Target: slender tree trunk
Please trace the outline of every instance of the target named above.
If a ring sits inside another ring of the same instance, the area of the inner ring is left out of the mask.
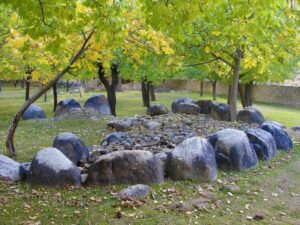
[[[47,102],[47,92],[45,92],[44,95],[44,102]]]
[[[105,75],[104,69],[102,63],[99,63],[98,66],[98,75],[100,80],[103,84],[106,90],[107,94],[107,96],[111,111],[112,115],[116,116],[116,87],[118,83],[118,75],[119,77],[118,65],[114,63],[111,66],[112,80],[110,85],[109,81]]]
[[[212,85],[212,91],[213,99],[214,101],[218,98],[216,96],[217,86],[217,81],[212,80],[210,81]]]
[[[200,95],[202,98],[203,95],[203,93],[204,89],[203,91],[204,87],[204,82],[205,81],[201,80],[200,85]]]
[[[230,105],[230,101],[231,91],[231,85],[229,85],[228,88],[227,100],[227,104]]]
[[[31,77],[29,76],[27,76],[25,82],[26,89],[25,94],[25,100],[27,101],[29,99],[30,95],[30,87]]]
[[[25,79],[23,80],[21,80],[20,84],[22,85],[20,85],[23,90],[25,87]]]
[[[230,102],[231,114],[231,121],[235,121],[236,120],[237,110],[237,98],[238,88],[240,69],[240,64],[242,55],[242,51],[239,49],[237,49],[235,54],[234,63],[233,74],[233,78],[231,88]]]
[[[247,107],[247,104],[244,92],[244,90],[243,86],[240,82],[238,85],[238,90],[240,98],[243,108]]]
[[[3,82],[4,81],[0,80],[0,92],[2,92]]]
[[[17,83],[17,81],[13,81],[13,84],[16,89],[17,86],[18,81]]]
[[[67,92],[69,92],[69,81],[68,79],[66,84]]]
[[[250,82],[245,85],[245,93],[246,105],[249,106],[247,107],[252,106],[253,90],[253,81]]]
[[[146,80],[148,79],[144,79],[141,83],[141,89],[142,93],[143,105],[144,106],[148,108],[150,107],[150,83]]]
[[[116,89],[117,92],[122,92],[122,79],[120,75],[118,77],[118,83]]]
[[[23,104],[16,113],[13,118],[9,126],[8,133],[6,139],[6,147],[8,151],[9,155],[14,156],[16,155],[16,150],[14,144],[14,138],[15,132],[19,123],[19,122],[27,108],[39,98],[46,92],[66,73],[70,70],[72,66],[85,52],[89,47],[88,43],[94,32],[94,28],[90,33],[85,39],[81,47],[77,52],[70,60],[68,65],[58,73],[56,74],[55,78],[42,88],[40,89],[26,101]]]
[[[150,100],[152,101],[156,101],[155,90],[154,91],[154,86],[150,83],[149,89],[150,93]]]
[[[53,101],[54,99],[53,108],[53,112],[55,112],[57,107],[58,98],[57,93],[57,83],[55,83],[52,88],[53,88]]]

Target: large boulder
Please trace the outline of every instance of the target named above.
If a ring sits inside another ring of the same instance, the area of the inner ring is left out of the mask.
[[[90,167],[88,171],[87,183],[108,184],[133,183],[131,184],[146,183],[159,183],[163,182],[164,178],[163,169],[160,159],[148,151],[136,150],[125,150],[123,151],[115,151],[99,157]]]
[[[81,178],[79,170],[74,163],[67,158],[62,152],[55,148],[50,147],[39,151],[35,156],[31,164],[29,172],[27,177],[27,181],[30,185],[45,186],[52,187],[75,186],[80,186],[81,182]]]
[[[200,113],[203,114],[210,114],[211,112],[211,110],[213,103],[211,100],[199,100],[194,104],[197,104],[200,108]]]
[[[0,155],[0,180],[18,181],[21,180],[20,171],[20,164],[17,162],[6,156],[2,155]]]
[[[256,165],[258,161],[255,151],[250,143],[248,138],[246,134],[242,131],[234,129],[225,129],[220,131],[219,131],[209,137],[209,141],[213,146],[215,151],[217,164],[219,168],[233,170],[244,170],[252,167]]]
[[[176,180],[184,180],[189,179],[198,180],[203,182],[216,180],[217,174],[217,168],[214,151],[210,143],[206,139],[197,137],[193,137],[188,139],[187,139],[180,144],[176,146],[176,148],[168,154],[166,167],[167,173],[171,179]]]
[[[108,121],[107,126],[116,130],[117,131],[123,131],[127,130],[132,127],[133,123],[131,119],[115,119]]]
[[[253,128],[245,130],[246,135],[247,135],[250,142],[253,146],[259,159],[267,161],[271,160],[276,154],[277,152],[276,144],[274,139],[272,135],[269,133],[259,128]]]
[[[71,160],[74,164],[78,164],[79,161],[83,161],[87,160],[89,156],[89,152],[86,146],[85,145],[78,136],[72,133],[68,132],[63,132],[65,133],[61,133],[56,136],[53,142],[53,147],[58,149]]]
[[[154,116],[166,114],[168,114],[168,110],[167,107],[161,104],[156,104],[152,106],[151,106],[148,108],[146,113],[148,114],[146,115]]]
[[[265,119],[264,117],[260,111],[256,109],[251,107],[247,107],[239,111],[237,115],[237,121],[239,121],[249,123],[255,123],[261,125],[264,121],[265,123]]]
[[[265,122],[261,125],[261,129],[262,129],[270,133],[273,137],[276,143],[277,149],[280,150],[290,150],[293,148],[293,144],[291,139],[285,130],[281,127],[272,122]]]
[[[111,115],[111,112],[109,104],[106,97],[104,95],[100,94],[92,96],[88,99],[87,100],[84,105],[84,108],[88,110],[91,110],[96,113],[102,115]]]
[[[73,99],[67,99],[60,101],[57,106],[54,116],[57,117],[62,117],[67,116],[74,112],[81,110],[81,108],[80,103]]]
[[[46,115],[42,108],[34,104],[31,104],[26,110],[23,115],[22,117],[24,120],[35,119],[45,119],[46,117]]]
[[[200,110],[199,106],[195,104],[195,103],[192,99],[186,98],[181,98],[176,100],[172,103],[171,109],[172,108],[172,113],[178,113],[193,114],[197,114],[201,111]]]
[[[228,104],[220,103],[213,103],[211,109],[211,115],[213,119],[223,121],[231,121],[231,119],[230,106]]]

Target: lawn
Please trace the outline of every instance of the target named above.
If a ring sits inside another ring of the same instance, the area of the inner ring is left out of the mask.
[[[210,184],[202,184],[192,181],[176,182],[168,180],[164,183],[152,185],[154,192],[144,203],[127,204],[119,200],[111,194],[120,190],[124,185],[60,189],[32,188],[23,183],[12,183],[0,182],[0,224],[246,224],[250,223],[265,224],[299,224],[300,206],[300,149],[297,145],[292,153],[281,152],[269,163],[262,162],[256,167],[248,171],[240,172],[226,172],[219,171],[217,182]],[[76,134],[88,145],[94,145],[99,144],[102,138],[107,132],[105,118],[97,121],[81,120],[69,120],[55,121],[51,120],[52,112],[52,95],[48,94],[48,101],[39,100],[37,104],[44,108],[49,119],[41,121],[21,121],[16,136],[17,160],[21,162],[30,161],[37,151],[52,144],[53,138],[60,132],[69,131]],[[3,90],[0,95],[0,153],[5,155],[5,137],[8,125],[13,115],[24,100],[24,90],[10,87]],[[300,125],[300,110],[275,105],[255,104],[254,106],[261,110],[267,119],[277,121],[288,126]],[[117,116],[132,116],[136,114],[145,115],[145,109],[142,105],[141,94],[135,91],[117,93]],[[204,210],[175,210],[170,206],[175,203],[185,202],[208,194],[213,196],[208,208]],[[174,99],[185,96],[200,100],[199,93],[177,93],[157,93],[157,102],[165,104],[169,109]],[[60,88],[59,100],[71,97],[82,103],[94,93],[88,93],[81,99],[78,94],[69,94]],[[232,193],[222,188],[225,184],[237,184],[241,190],[237,193]],[[263,220],[255,221],[248,219],[256,215]],[[201,98],[210,99],[210,94]],[[220,97],[218,101],[223,102],[226,100]]]

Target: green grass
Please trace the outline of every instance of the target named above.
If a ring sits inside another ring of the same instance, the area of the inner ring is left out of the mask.
[[[155,192],[143,205],[126,208],[123,204],[110,193],[120,191],[125,185],[59,189],[32,188],[23,183],[12,183],[0,182],[0,224],[32,224],[39,221],[43,224],[246,224],[250,223],[263,224],[299,224],[300,204],[300,179],[299,175],[300,167],[300,149],[298,145],[292,153],[281,152],[269,163],[262,162],[256,167],[248,171],[240,172],[218,172],[218,181],[211,184],[202,184],[192,181],[184,181],[176,182],[168,180],[164,183],[151,185]],[[17,131],[15,142],[18,154],[16,160],[23,162],[30,161],[36,152],[44,147],[51,146],[53,139],[58,132],[71,131],[78,135],[88,145],[94,145],[99,144],[103,136],[107,133],[105,119],[95,121],[83,120],[72,120],[52,121],[52,96],[48,95],[49,102],[44,102],[42,98],[36,103],[44,108],[49,119],[42,121],[21,121]],[[0,153],[5,154],[5,137],[10,120],[23,101],[24,89],[5,88],[0,95]],[[300,125],[300,110],[273,105],[255,104],[263,113],[268,120],[274,120],[289,126]],[[145,109],[142,105],[140,93],[135,91],[118,93],[117,115],[122,116],[132,116],[136,114],[145,115]],[[170,209],[170,204],[177,202],[182,202],[201,197],[201,188],[204,193],[211,193],[215,199],[209,208],[205,211],[179,211]],[[198,93],[177,93],[157,93],[158,103],[164,103],[169,109],[173,100],[183,96],[200,99]],[[226,183],[236,183],[242,191],[232,196],[220,188]],[[87,93],[82,100],[78,94],[65,94],[59,94],[59,99],[72,97],[82,102],[94,93]],[[253,216],[257,214],[265,216],[262,221],[248,221],[246,216]],[[218,101],[225,102],[225,98],[219,98]],[[208,99],[212,97],[207,95],[202,98]],[[272,196],[272,192],[279,196]]]

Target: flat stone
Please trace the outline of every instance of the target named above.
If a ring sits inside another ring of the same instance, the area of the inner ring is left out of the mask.
[[[145,198],[150,194],[151,190],[151,189],[148,185],[140,184],[136,184],[138,185],[129,186],[129,187],[122,190],[116,195],[120,196],[122,198],[129,197],[127,198],[136,199],[141,199]]]

